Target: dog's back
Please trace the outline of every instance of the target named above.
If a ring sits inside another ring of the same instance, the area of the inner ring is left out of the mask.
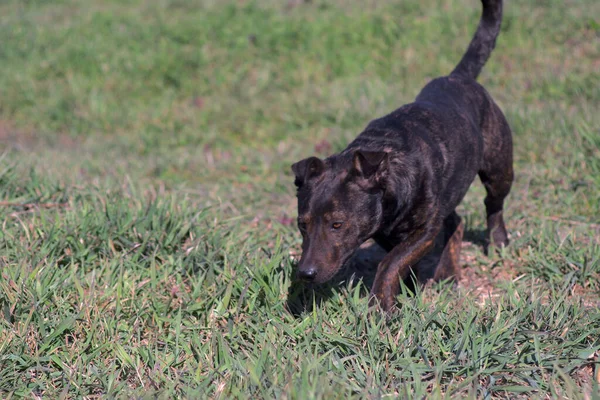
[[[512,144],[510,130],[500,110],[486,90],[475,81],[495,46],[502,16],[502,0],[482,0],[483,10],[478,28],[466,52],[454,70],[447,76],[434,79],[423,88],[413,103],[408,104],[381,118],[371,121],[364,131],[345,150],[349,152],[356,148],[380,148],[382,144],[395,149],[395,153],[403,158],[413,153],[429,152],[432,156],[422,159],[430,163],[428,167],[432,172],[437,193],[443,200],[444,213],[450,213],[461,201],[477,173],[485,169],[486,160],[494,156],[494,152],[508,155],[505,164],[512,163]],[[396,165],[402,166],[407,164],[398,159]]]

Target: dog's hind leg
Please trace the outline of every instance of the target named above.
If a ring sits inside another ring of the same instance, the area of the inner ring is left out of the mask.
[[[450,278],[458,279],[460,276],[460,266],[459,262],[461,246],[464,230],[464,223],[455,211],[446,217],[443,223],[444,239],[444,247],[437,266],[435,273],[433,277],[434,281],[444,280]]]
[[[495,105],[494,116],[496,120],[495,129],[484,131],[485,138],[483,167],[478,173],[487,193],[484,203],[486,208],[487,223],[485,251],[490,245],[498,247],[507,246],[509,242],[508,236],[503,218],[503,212],[504,200],[510,191],[514,177],[513,168],[512,138],[510,128],[500,110]]]

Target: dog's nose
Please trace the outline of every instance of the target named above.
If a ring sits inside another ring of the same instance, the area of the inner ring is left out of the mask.
[[[317,274],[317,270],[313,267],[310,267],[306,269],[302,269],[298,271],[298,278],[302,279],[303,280],[309,282],[314,280]]]

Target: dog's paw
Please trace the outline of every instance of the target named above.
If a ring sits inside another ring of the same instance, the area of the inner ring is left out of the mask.
[[[502,227],[503,228],[498,228],[487,234],[485,244],[484,246],[485,254],[488,255],[493,251],[497,253],[501,252],[501,250],[509,245],[510,241],[507,234],[506,230]]]

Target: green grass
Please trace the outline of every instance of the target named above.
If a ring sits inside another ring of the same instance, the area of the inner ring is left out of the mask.
[[[412,99],[430,78],[448,73],[461,56],[478,22],[478,1],[281,1],[84,0],[0,1],[0,223],[0,397],[89,398],[103,397],[318,398],[548,398],[592,398],[600,392],[600,78],[600,3],[594,0],[533,2],[518,0],[507,1],[501,37],[480,79],[505,112],[514,132],[516,181],[507,203],[506,217],[513,244],[501,256],[486,257],[478,243],[484,223],[482,186],[476,182],[459,210],[467,220],[468,240],[463,243],[463,276],[457,289],[443,284],[400,295],[401,311],[387,319],[367,312],[367,288],[357,279],[318,288],[314,293],[291,282],[300,239],[294,225],[295,199],[290,164],[305,156],[340,150],[371,120]]]

